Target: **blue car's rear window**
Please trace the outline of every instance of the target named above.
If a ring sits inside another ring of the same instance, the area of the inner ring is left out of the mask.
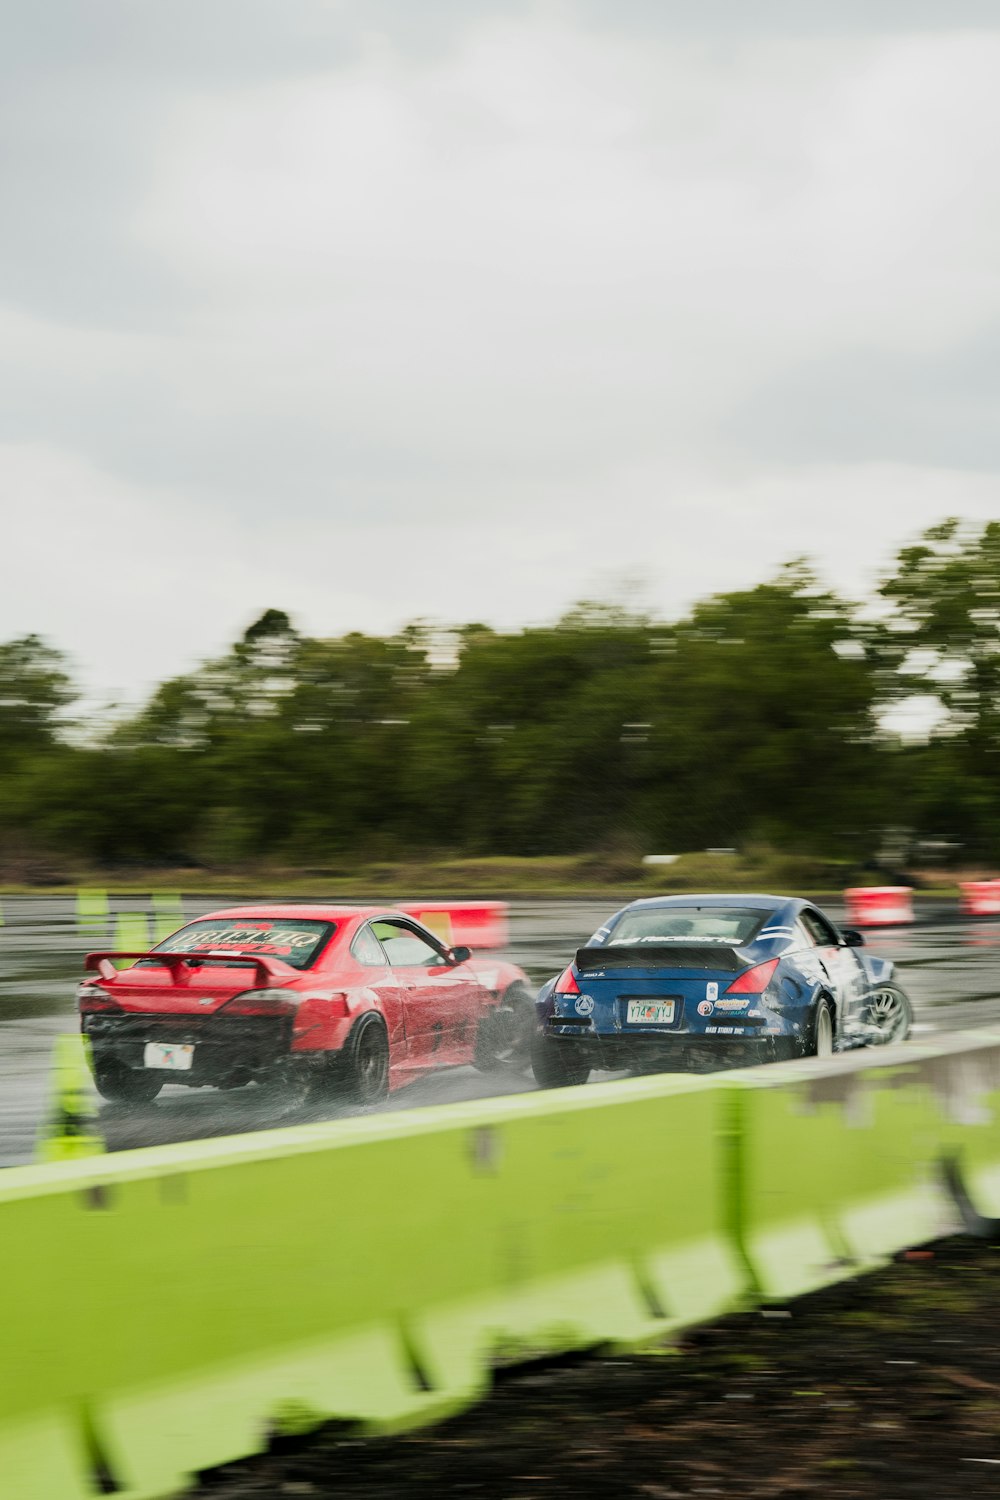
[[[712,906],[708,907],[673,905],[669,907],[626,911],[607,937],[608,945],[676,942],[683,943],[716,942],[741,946],[749,942],[771,914],[758,908]]]

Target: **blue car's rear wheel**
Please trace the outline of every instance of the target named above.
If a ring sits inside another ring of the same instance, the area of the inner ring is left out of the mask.
[[[787,1035],[771,1039],[763,1060],[784,1061],[812,1056],[829,1057],[833,1055],[835,1032],[833,1014],[830,1001],[822,995],[816,1002],[813,1012],[798,1036]]]
[[[812,1021],[808,1051],[808,1055],[827,1058],[833,1055],[834,1047],[834,1030],[833,1015],[829,1002],[822,996],[817,1002]]]
[[[586,1083],[591,1071],[591,1063],[582,1058],[572,1042],[561,1042],[538,1032],[532,1039],[531,1050],[532,1070],[536,1081],[541,1088],[569,1087]]]
[[[509,1072],[523,1072],[528,1065],[531,1047],[531,1039],[536,1025],[534,1001],[523,985],[513,984],[504,993],[500,1005],[485,1016],[480,1025],[474,1050],[473,1065],[483,1073]]]

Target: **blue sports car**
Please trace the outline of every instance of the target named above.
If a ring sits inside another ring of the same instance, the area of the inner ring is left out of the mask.
[[[619,911],[578,951],[572,964],[539,991],[531,1060],[536,1080],[543,1088],[583,1083],[592,1069],[703,1071],[906,1040],[912,1023],[911,1001],[895,981],[892,961],[862,953],[863,935],[840,929],[811,902],[781,895],[685,895],[639,900]]]

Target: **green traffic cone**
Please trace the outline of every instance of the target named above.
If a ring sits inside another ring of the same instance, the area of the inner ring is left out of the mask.
[[[179,893],[171,892],[159,892],[152,895],[154,941],[159,943],[177,931],[184,923],[183,907]]]
[[[147,918],[143,912],[122,912],[117,915],[115,929],[114,946],[116,951],[146,953],[150,947],[150,939]],[[133,960],[123,960],[120,966],[129,966]]]
[[[106,1148],[99,1130],[97,1112],[88,1060],[88,1045],[80,1034],[58,1035],[55,1040],[53,1086],[50,1110],[43,1125],[36,1152],[36,1159],[43,1162],[65,1161],[104,1153]]]
[[[80,931],[107,930],[109,923],[109,905],[106,891],[94,888],[81,888],[77,890],[76,909],[77,925]]]

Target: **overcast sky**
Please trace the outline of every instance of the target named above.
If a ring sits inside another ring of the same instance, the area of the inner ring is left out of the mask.
[[[706,593],[756,583],[790,557],[809,553],[836,586],[862,595],[900,544],[942,516],[1000,517],[1000,11],[995,0],[418,0],[44,0],[3,0],[0,64],[0,483],[4,514],[0,639],[36,630],[71,652],[92,692],[132,697],[223,647],[267,606],[285,607],[308,632],[389,631],[415,617],[512,625],[552,618],[575,599],[624,592],[670,617]]]

